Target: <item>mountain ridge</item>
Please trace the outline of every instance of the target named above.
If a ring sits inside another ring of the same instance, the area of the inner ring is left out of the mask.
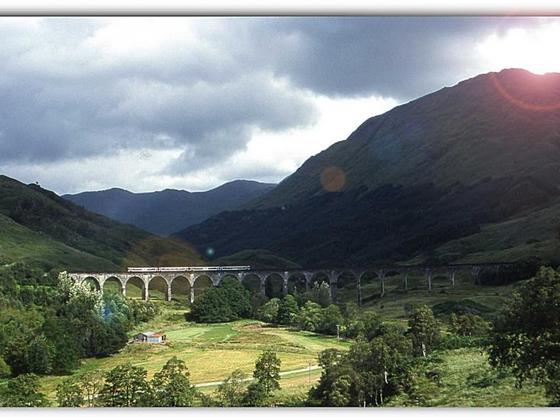
[[[487,177],[510,175],[514,176],[521,170],[513,162],[522,160],[524,154],[535,155],[529,144],[524,147],[519,141],[518,127],[526,123],[532,124],[531,129],[544,139],[551,133],[558,133],[556,118],[552,121],[545,119],[542,126],[532,120],[532,115],[539,112],[522,108],[497,94],[496,83],[502,83],[506,89],[519,97],[534,101],[534,97],[516,85],[519,80],[547,80],[546,87],[550,89],[550,80],[554,80],[554,89],[545,90],[547,99],[553,91],[555,104],[560,104],[560,73],[550,73],[545,76],[535,75],[522,69],[509,69],[476,76],[396,107],[383,114],[369,118],[357,127],[347,139],[335,143],[322,152],[310,158],[295,172],[283,180],[273,191],[254,200],[249,207],[254,208],[271,207],[295,202],[301,198],[325,191],[320,183],[321,171],[330,166],[341,169],[345,177],[346,187],[350,185],[354,187],[365,185],[370,188],[392,183],[411,185],[433,182],[437,185],[448,185],[458,181],[474,183]],[[530,156],[525,161],[534,163],[532,168],[520,168],[537,174],[541,168],[539,179],[546,179],[558,174],[558,159],[560,155],[560,148],[556,142],[549,146],[549,153],[540,153],[538,162]],[[478,168],[473,172],[473,161],[481,156],[468,156],[468,151],[454,148],[459,140],[477,142],[471,149],[503,155],[503,159],[495,159],[496,164]],[[489,120],[500,108],[512,118],[514,123],[498,132],[489,132],[493,121]],[[423,140],[427,132],[444,140],[444,142],[424,141],[421,148],[415,148],[414,144]],[[506,135],[510,135],[519,143],[513,153],[503,141]],[[461,114],[456,112],[458,99],[463,99],[462,107]],[[408,172],[399,171],[403,161],[407,161]],[[453,127],[465,127],[466,132],[446,130]],[[547,112],[558,116],[558,107]],[[453,121],[457,118],[465,118],[465,121]],[[549,165],[555,166],[552,170],[546,170]]]
[[[457,246],[450,248],[444,244],[478,234],[489,224],[498,226],[512,218],[546,210],[560,195],[560,74],[535,75],[524,70],[509,69],[476,76],[394,108],[384,114],[367,119],[348,137],[307,160],[297,171],[283,180],[275,189],[251,202],[240,211],[223,213],[173,235],[200,248],[212,247],[220,257],[246,249],[263,249],[301,264],[361,264],[375,261],[438,260],[444,262],[463,260],[474,251]],[[527,257],[551,254],[554,232],[538,237],[547,244],[547,251],[526,246]],[[535,239],[519,235],[508,247],[520,247],[520,242]],[[504,251],[485,244],[478,251],[491,259],[493,254],[484,254],[484,246],[498,253]]]
[[[27,185],[6,176],[0,175],[0,262],[4,264],[21,261],[47,269],[82,270],[95,270],[104,271],[123,270],[130,265],[179,265],[203,263],[203,259],[192,248],[180,241],[159,237],[132,226],[116,222],[104,216],[92,213],[35,184]]]
[[[119,188],[115,188],[99,191],[93,191],[65,195],[62,197],[90,210],[124,223],[129,223],[155,234],[166,235],[200,222],[222,211],[234,209],[268,191],[276,185],[247,180],[233,180],[208,191],[193,192],[175,189],[164,189],[159,191],[135,193]]]

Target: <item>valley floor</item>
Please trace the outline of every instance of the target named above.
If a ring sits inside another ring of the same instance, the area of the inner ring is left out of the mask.
[[[245,320],[219,324],[201,324],[187,323],[184,317],[185,309],[179,305],[163,304],[165,309],[162,314],[152,321],[136,328],[137,331],[164,331],[167,337],[167,344],[149,344],[133,343],[128,345],[120,352],[110,357],[84,360],[75,375],[94,370],[109,370],[117,365],[130,361],[134,365],[146,368],[149,377],[162,368],[166,361],[175,356],[185,361],[190,371],[190,381],[202,390],[210,392],[235,369],[241,369],[250,379],[257,358],[264,349],[273,349],[282,361],[281,369],[282,373],[281,385],[283,389],[280,395],[300,388],[304,392],[320,375],[320,370],[317,365],[317,356],[320,351],[329,348],[348,349],[350,342],[312,333],[292,330],[282,327],[269,326],[259,321]],[[67,377],[64,376],[49,376],[42,379],[43,390],[54,400],[57,384]]]
[[[310,388],[320,377],[321,371],[317,364],[317,354],[327,348],[349,349],[351,342],[317,334],[280,327],[270,326],[259,321],[245,320],[219,324],[198,324],[185,322],[185,307],[181,303],[160,303],[163,312],[150,322],[137,327],[135,331],[163,331],[167,336],[167,343],[162,345],[130,344],[112,357],[85,360],[74,375],[93,370],[105,371],[128,361],[147,370],[149,378],[165,364],[173,355],[185,361],[189,369],[191,382],[205,393],[212,393],[223,379],[236,369],[241,369],[250,381],[257,356],[265,349],[273,349],[282,361],[281,390],[276,393],[277,405],[302,404]],[[388,406],[430,406],[473,407],[547,406],[542,388],[526,385],[522,388],[516,388],[513,376],[496,373],[489,365],[483,348],[460,348],[452,350],[442,350],[432,353],[418,382],[418,389],[408,395],[403,394],[390,402]],[[443,311],[458,303],[473,305],[484,311],[497,311],[512,291],[513,286],[497,287],[478,287],[466,282],[459,282],[455,288],[436,288],[431,292],[419,288],[403,293],[388,294],[382,299],[373,299],[366,304],[366,309],[374,309],[387,321],[404,324],[407,305],[418,304],[439,305]],[[48,376],[41,379],[42,389],[54,403],[56,387],[66,376]]]

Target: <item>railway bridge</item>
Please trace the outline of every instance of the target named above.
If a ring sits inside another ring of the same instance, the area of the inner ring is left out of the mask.
[[[272,270],[255,270],[248,266],[179,267],[132,267],[123,273],[69,273],[70,277],[77,282],[93,281],[97,288],[102,291],[108,282],[116,282],[120,287],[121,294],[126,295],[127,284],[132,283],[142,289],[142,300],[149,300],[150,285],[156,281],[164,286],[165,298],[169,301],[173,299],[174,286],[182,282],[190,292],[190,303],[194,301],[196,294],[206,287],[200,287],[203,278],[208,286],[217,288],[225,278],[232,278],[244,284],[250,280],[257,284],[262,294],[266,295],[267,282],[275,279],[281,282],[281,295],[288,295],[290,282],[295,282],[301,287],[300,291],[308,291],[319,278],[328,283],[332,300],[336,303],[338,285],[343,277],[352,277],[356,283],[358,304],[362,304],[362,286],[365,277],[372,278],[379,284],[381,297],[385,295],[385,281],[387,277],[400,276],[403,290],[409,289],[409,276],[421,277],[427,290],[432,290],[432,280],[437,277],[446,279],[450,287],[454,287],[457,273],[467,273],[475,284],[480,284],[480,274],[482,269],[498,271],[511,263],[477,263],[475,264],[453,264],[437,266],[427,265],[385,265],[363,268],[331,268]]]

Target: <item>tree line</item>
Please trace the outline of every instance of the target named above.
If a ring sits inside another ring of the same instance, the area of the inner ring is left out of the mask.
[[[38,274],[22,265],[16,264],[7,268],[0,274],[3,280],[0,289],[0,377],[13,377],[24,374],[69,374],[79,366],[81,357],[104,357],[116,352],[125,346],[128,341],[128,333],[135,324],[152,319],[158,312],[158,307],[151,303],[129,300],[115,293],[101,293],[92,289],[89,285],[76,283],[63,273],[59,276]]]
[[[224,282],[223,286],[210,290],[193,304],[193,317],[206,320],[219,319],[225,314],[235,317],[258,317],[264,321],[329,334],[339,333],[353,342],[348,351],[324,350],[318,358],[322,370],[319,382],[310,390],[306,399],[297,404],[311,406],[382,406],[403,393],[421,403],[421,377],[438,373],[425,371],[426,362],[435,350],[475,346],[488,354],[490,364],[498,371],[514,375],[519,387],[529,382],[543,386],[551,405],[560,405],[560,310],[560,272],[550,268],[542,268],[534,278],[519,284],[508,303],[498,317],[491,323],[476,315],[468,313],[452,313],[445,325],[435,317],[431,308],[423,306],[410,309],[406,326],[382,321],[374,312],[360,310],[354,305],[337,306],[325,299],[324,286],[318,285],[306,296],[291,295],[255,303],[253,295],[237,282]],[[105,373],[90,373],[62,381],[57,390],[57,403],[63,406],[223,406],[265,406],[274,404],[273,395],[279,388],[280,361],[273,352],[267,351],[257,359],[252,382],[248,384],[240,371],[233,372],[220,386],[215,396],[198,393],[190,383],[188,371],[183,361],[172,359],[149,381],[143,368],[128,364],[118,366]],[[50,341],[44,328],[45,320],[21,306],[20,314],[13,305],[1,312],[4,322],[0,324],[2,351],[0,370],[4,376],[13,376],[0,390],[0,404],[6,406],[40,406],[48,403],[40,392],[36,374],[42,374],[45,366],[57,366],[65,352]],[[145,306],[135,316],[126,302],[109,296],[107,301],[94,291],[69,281],[61,276],[53,302],[58,302],[54,316],[64,319],[69,316],[82,332],[70,329],[66,340],[79,339],[77,347],[81,354],[96,353],[96,348],[90,340],[105,340],[110,349],[118,348],[118,333],[110,337],[116,330],[107,330],[107,336],[94,331],[98,321],[109,325],[121,319],[123,332],[134,317],[151,317]],[[24,350],[20,353],[9,342],[10,333],[18,333],[14,325],[27,326],[27,343],[20,342]],[[216,304],[220,301],[228,306],[225,311]],[[22,312],[30,319],[22,323]]]
[[[306,294],[291,293],[282,298],[264,299],[252,294],[237,282],[228,282],[206,294],[193,305],[192,319],[205,322],[222,322],[227,320],[251,317],[267,322],[324,334],[336,334],[356,340],[347,353],[329,349],[318,357],[323,370],[319,385],[312,390],[306,405],[345,406],[381,405],[400,392],[414,393],[419,369],[423,368],[423,361],[434,348],[449,349],[472,346],[488,353],[491,366],[500,371],[515,376],[518,387],[528,382],[543,386],[552,406],[560,404],[560,311],[560,272],[543,266],[532,279],[521,283],[499,316],[491,322],[473,313],[451,313],[446,327],[447,333],[442,335],[442,326],[428,306],[410,310],[407,328],[382,323],[374,312],[360,310],[355,304],[333,305],[327,284],[319,284]],[[229,314],[223,318],[214,316],[217,310]]]
[[[279,383],[281,361],[273,351],[266,350],[257,359],[250,385],[245,385],[248,381],[240,370],[236,370],[221,383],[213,396],[198,391],[190,382],[190,374],[185,362],[175,357],[168,360],[159,372],[155,373],[148,381],[146,369],[128,363],[119,365],[104,373],[100,371],[92,371],[68,378],[59,383],[56,389],[56,404],[60,407],[188,407],[197,406],[250,407],[270,405],[273,393],[281,388]],[[48,407],[50,403],[47,398],[40,390],[38,376],[34,374],[22,374],[7,382],[7,386],[0,391],[0,406],[9,407]]]

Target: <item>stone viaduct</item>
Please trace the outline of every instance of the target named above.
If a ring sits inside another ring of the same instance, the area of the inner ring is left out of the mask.
[[[126,295],[127,283],[132,282],[142,288],[142,298],[148,301],[151,282],[157,279],[163,280],[166,287],[166,298],[169,302],[173,298],[172,287],[175,282],[187,282],[190,290],[190,302],[194,302],[195,290],[202,290],[198,282],[205,277],[210,286],[217,287],[225,277],[235,278],[242,283],[251,278],[259,284],[261,293],[265,295],[267,281],[274,277],[282,280],[282,294],[287,295],[289,281],[294,278],[299,279],[304,285],[306,292],[310,288],[319,276],[328,281],[332,300],[337,301],[337,285],[342,276],[352,276],[357,284],[358,305],[362,303],[362,282],[365,275],[374,276],[380,287],[381,296],[385,295],[385,277],[400,275],[403,289],[408,290],[409,275],[422,276],[428,290],[432,291],[432,280],[436,277],[445,277],[451,287],[455,285],[456,273],[468,273],[472,278],[475,284],[480,284],[480,273],[482,269],[499,271],[500,267],[511,265],[507,263],[481,263],[479,264],[455,264],[440,266],[417,265],[413,266],[382,266],[359,269],[306,269],[274,270],[231,270],[226,267],[222,270],[210,271],[197,271],[197,267],[189,267],[187,271],[169,271],[174,268],[164,268],[165,272],[155,268],[149,268],[153,272],[99,273],[69,273],[70,277],[78,282],[93,280],[102,292],[106,281],[115,281],[120,285],[122,294]]]

